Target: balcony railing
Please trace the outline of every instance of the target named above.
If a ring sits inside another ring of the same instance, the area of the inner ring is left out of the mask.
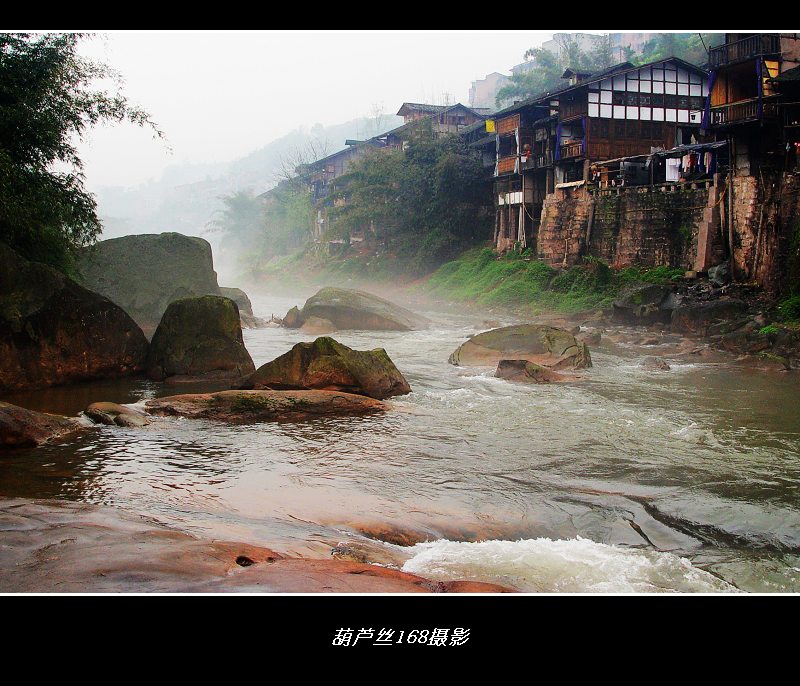
[[[737,41],[712,48],[709,55],[709,64],[712,69],[728,64],[763,55],[776,54],[781,53],[780,36],[776,34],[757,34]]]
[[[768,119],[778,116],[778,106],[777,102],[770,100],[766,100],[762,101],[762,108],[761,117],[759,117],[759,100],[757,98],[714,107],[711,108],[711,122],[712,126],[721,126],[750,121],[755,121],[761,118]]]
[[[517,155],[499,158],[497,162],[497,175],[512,173],[516,172]]]
[[[560,146],[560,159],[566,159],[580,157],[583,153],[583,142],[578,142]]]

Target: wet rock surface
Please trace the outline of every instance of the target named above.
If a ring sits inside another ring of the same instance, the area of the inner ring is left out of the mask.
[[[534,324],[525,324],[495,329],[475,336],[459,347],[449,358],[450,364],[459,365],[494,366],[504,359],[523,360],[552,369],[583,369],[591,366],[591,359],[587,344],[577,341],[572,334],[564,330],[549,326]]]
[[[127,406],[109,402],[96,402],[91,404],[85,409],[83,414],[92,421],[98,424],[109,425],[113,425],[131,428],[137,428],[145,426],[149,424],[149,420],[145,414]]]
[[[76,419],[38,412],[0,401],[0,448],[14,448],[35,447],[51,440],[78,430],[82,428],[80,421]]]
[[[512,589],[493,584],[470,581],[438,582],[394,569],[356,561],[291,557],[265,547],[239,542],[203,540],[111,508],[59,501],[33,501],[25,499],[0,499],[0,589],[10,593],[33,592],[287,592],[306,593],[329,592],[355,593],[508,592]]]
[[[411,393],[409,384],[383,349],[364,351],[354,350],[328,337],[320,337],[313,342],[296,344],[290,351],[261,367],[240,386],[247,389],[305,389],[334,390],[364,395],[378,399]]]
[[[505,379],[511,381],[538,384],[542,384],[572,381],[577,378],[574,376],[570,376],[558,373],[536,364],[523,360],[501,360],[499,363],[495,373],[496,377]]]
[[[155,399],[145,402],[145,409],[150,415],[177,416],[194,419],[207,419],[232,423],[250,423],[264,421],[297,421],[324,416],[346,416],[372,413],[386,410],[387,406],[378,400],[359,395],[329,391],[232,390],[213,393],[185,394]]]
[[[213,373],[217,377],[223,376],[237,381],[253,372],[255,367],[243,341],[238,308],[232,300],[217,295],[177,300],[169,305],[152,339],[147,358],[147,373],[149,378],[160,381],[177,375],[195,377]]]
[[[669,371],[671,368],[667,361],[663,357],[649,356],[642,359],[640,366],[644,369],[650,371]]]
[[[0,244],[0,392],[40,388],[86,380],[124,376],[143,370],[147,351],[147,340],[132,318],[107,298],[85,288],[63,274],[45,265],[28,261],[4,244]]]

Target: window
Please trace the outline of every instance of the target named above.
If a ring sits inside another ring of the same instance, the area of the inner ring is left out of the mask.
[[[639,106],[640,97],[638,93],[627,93],[627,106]]]

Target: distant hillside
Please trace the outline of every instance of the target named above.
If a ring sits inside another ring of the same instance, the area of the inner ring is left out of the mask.
[[[349,138],[363,139],[403,124],[402,118],[392,115],[383,115],[378,123],[374,118],[360,118],[330,127],[316,125],[309,130],[298,129],[241,158],[228,163],[175,165],[168,168],[159,180],[135,188],[101,187],[97,193],[99,215],[104,223],[103,239],[134,233],[157,233],[169,231],[204,237],[215,245],[215,234],[207,225],[221,205],[220,197],[241,190],[249,190],[259,194],[273,187],[277,182],[282,162],[313,141],[320,142],[328,154],[344,148],[344,141]]]

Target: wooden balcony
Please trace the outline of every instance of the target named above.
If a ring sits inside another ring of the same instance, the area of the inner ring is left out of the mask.
[[[778,116],[778,104],[775,100],[769,99],[762,100],[763,109],[759,117],[759,102],[758,98],[751,99],[714,107],[711,108],[711,126],[723,126],[774,118]]]
[[[737,41],[712,48],[709,54],[709,63],[711,70],[730,64],[750,59],[758,56],[780,54],[781,50],[779,34],[757,34]]]
[[[560,159],[567,159],[581,157],[583,153],[583,142],[576,142],[560,146]]]
[[[517,168],[517,162],[518,158],[515,154],[514,156],[499,158],[497,162],[497,170],[496,175],[515,173]]]
[[[513,132],[520,127],[520,118],[519,114],[515,114],[498,120],[496,124],[496,130],[498,135],[508,134]]]

